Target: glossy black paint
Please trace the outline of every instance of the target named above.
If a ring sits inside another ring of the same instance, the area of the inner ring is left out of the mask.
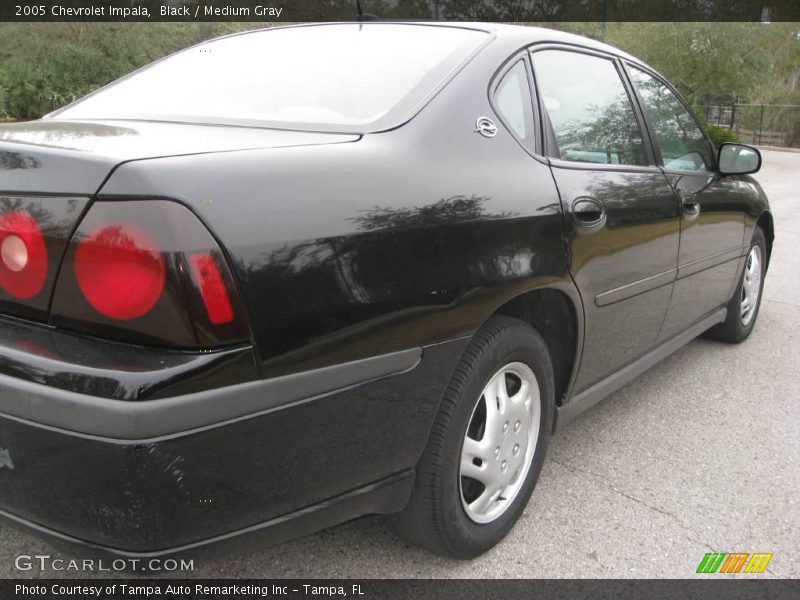
[[[673,193],[662,173],[656,168],[576,168],[570,163],[553,161],[553,173],[561,194],[570,249],[570,270],[582,295],[585,314],[584,348],[574,391],[579,391],[642,355],[653,346],[669,303],[679,244],[679,214]],[[592,197],[602,204],[606,220],[599,226],[583,226],[571,209],[574,199]]]
[[[190,205],[212,229],[230,253],[251,318],[264,376],[309,369],[471,334],[489,314],[519,293],[520,284],[531,290],[544,279],[568,283],[557,195],[548,166],[531,160],[508,134],[485,143],[470,128],[432,122],[414,128],[367,136],[358,143],[289,150],[168,159],[122,165],[101,192],[103,198],[157,189]],[[495,151],[509,155],[488,174],[483,167]],[[435,163],[439,176],[430,179],[411,175]],[[239,186],[236,199],[227,199],[229,178],[249,183]],[[455,147],[473,146],[476,156],[453,155]],[[189,179],[190,172],[207,172],[207,177]],[[214,197],[214,202],[194,202],[195,197]],[[375,170],[385,174],[380,179],[368,175]],[[309,171],[321,174],[313,178],[303,175]]]
[[[175,396],[252,380],[258,376],[252,348],[243,346],[212,352],[200,353],[151,348],[89,337],[19,320],[0,318],[0,374],[22,379],[62,390],[103,398],[130,401],[139,401]]]
[[[413,371],[292,404],[248,419],[155,442],[114,442],[47,430],[0,415],[0,445],[15,456],[15,470],[0,469],[0,509],[78,539],[133,552],[166,549],[241,529],[349,494],[382,479],[412,470],[422,451],[440,396],[471,334],[496,311],[523,317],[547,329],[563,382],[557,402],[564,405],[726,303],[742,265],[742,254],[756,223],[771,221],[765,196],[752,178],[666,172],[656,167],[649,147],[647,167],[616,168],[578,165],[547,156],[546,127],[531,148],[520,144],[498,117],[490,99],[497,73],[538,45],[564,44],[638,62],[601,44],[552,31],[494,25],[495,38],[416,115],[400,128],[357,135],[163,123],[46,121],[0,128],[0,151],[33,157],[42,167],[0,176],[0,194],[61,192],[110,203],[165,198],[187,206],[212,233],[230,263],[252,328],[248,348],[210,354],[114,343],[110,369],[101,350],[107,342],[38,325],[0,322],[0,352],[3,374],[60,388],[124,400],[172,397],[195,385],[209,387],[302,372],[412,348],[423,348],[422,362]],[[490,139],[475,132],[476,118],[489,115],[499,126]],[[37,346],[14,348],[14,326],[24,328]],[[539,299],[556,295],[570,308],[551,313]],[[688,193],[700,204],[699,215],[685,215],[681,198]],[[153,377],[153,387],[134,391],[141,378],[125,374],[138,369]],[[595,224],[576,214],[600,205],[605,215]],[[164,378],[148,357],[179,366]],[[397,510],[394,504],[377,503],[364,510]],[[60,344],[57,360],[42,352]],[[559,345],[558,331],[575,340]]]
[[[269,148],[353,141],[359,138],[354,135],[285,131],[240,127],[205,127],[176,123],[97,121],[76,122],[44,120],[0,125],[0,169],[3,193],[34,192],[38,194],[94,195],[114,168],[123,162],[148,158],[214,152],[225,152],[259,148]]]
[[[430,347],[421,366],[406,374],[384,379],[232,424],[162,440],[142,442],[116,442],[48,429],[0,416],[0,448],[7,449],[14,468],[0,468],[0,509],[49,529],[112,549],[141,552],[168,549],[239,530],[325,501],[411,469],[417,461],[440,397],[468,340],[461,340]]]
[[[695,174],[667,172],[667,176],[682,203],[688,200],[697,203],[699,214],[682,209],[680,250],[678,258],[678,273],[672,295],[669,311],[659,336],[659,340],[665,340],[686,328],[713,309],[727,302],[733,292],[736,281],[737,268],[745,244],[749,248],[750,238],[744,235],[744,208],[753,190],[747,186],[743,189],[740,181],[730,177],[721,177],[715,173]]]

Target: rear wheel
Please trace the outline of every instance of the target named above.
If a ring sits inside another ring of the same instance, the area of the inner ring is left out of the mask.
[[[554,398],[552,365],[545,343],[537,332],[522,321],[496,315],[475,335],[456,370],[445,394],[427,446],[417,467],[415,486],[409,504],[402,512],[389,517],[390,527],[402,538],[440,554],[465,558],[473,557],[491,548],[507,534],[525,508],[541,469],[552,423]]]
[[[727,307],[727,316],[725,321],[709,330],[709,336],[718,340],[731,343],[738,343],[744,341],[750,334],[755,324],[760,306],[764,277],[766,269],[766,243],[764,233],[760,228],[756,228],[754,232],[742,275],[736,290]]]

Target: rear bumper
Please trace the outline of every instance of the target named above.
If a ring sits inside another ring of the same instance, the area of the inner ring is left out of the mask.
[[[115,546],[103,545],[50,528],[0,509],[0,522],[45,539],[55,546],[85,558],[100,557],[148,559],[181,556],[194,558],[210,554],[218,554],[224,550],[240,550],[258,545],[273,544],[303,536],[369,514],[388,514],[402,510],[412,490],[414,475],[413,470],[407,470],[372,484],[282,516],[247,527],[182,545],[174,545],[156,550],[126,550]]]
[[[7,375],[0,375],[0,518],[55,538],[124,556],[152,556],[187,551],[249,533],[280,541],[368,513],[399,511],[408,499],[412,470],[424,446],[441,395],[466,341],[458,340],[294,375],[251,381],[148,400],[126,400],[103,398]],[[8,348],[1,348],[0,364],[8,364]],[[224,380],[225,367],[218,367],[214,380]],[[88,370],[81,375],[84,381],[94,380]],[[239,373],[235,360],[230,372]]]
[[[126,401],[95,396],[57,388],[0,374],[0,413],[16,419],[114,443],[152,443],[255,417],[294,403],[307,400],[355,385],[359,385],[415,369],[421,358],[422,350],[418,348],[320,369],[263,380],[256,380],[157,399]],[[105,376],[99,373],[93,377],[89,375],[86,379],[99,379]]]

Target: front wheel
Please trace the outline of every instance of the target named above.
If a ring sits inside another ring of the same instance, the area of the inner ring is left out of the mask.
[[[426,448],[417,467],[415,486],[409,504],[402,512],[389,517],[390,527],[402,538],[440,554],[464,558],[473,557],[491,548],[507,534],[524,510],[540,473],[552,424],[554,400],[553,370],[546,344],[537,332],[522,321],[495,315],[473,338],[454,374],[443,399]]]
[[[763,231],[759,228],[755,228],[741,278],[734,294],[727,307],[727,316],[725,321],[712,328],[708,333],[711,338],[730,343],[738,343],[744,341],[750,334],[755,324],[760,306],[767,258],[765,237]]]

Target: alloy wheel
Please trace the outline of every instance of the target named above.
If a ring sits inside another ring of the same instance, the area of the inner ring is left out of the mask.
[[[758,245],[754,245],[751,249],[748,255],[743,279],[740,316],[742,324],[746,327],[751,322],[755,314],[758,303],[762,273],[761,249]]]
[[[500,517],[513,503],[523,486],[532,463],[539,433],[541,416],[541,402],[538,382],[532,370],[525,363],[513,362],[499,369],[489,380],[474,406],[463,442],[460,460],[459,481],[462,506],[471,521],[481,524],[489,523]]]

